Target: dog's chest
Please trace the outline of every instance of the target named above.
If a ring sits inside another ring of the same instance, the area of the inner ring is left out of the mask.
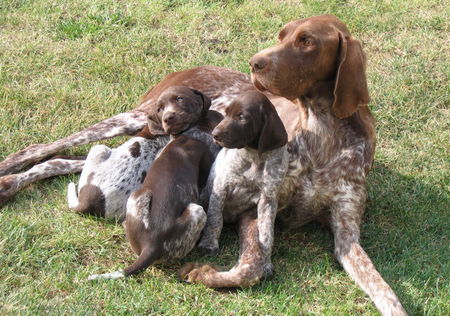
[[[242,155],[242,151],[236,150],[225,150],[219,154],[215,168],[217,180],[222,183],[221,187],[226,191],[226,199],[223,212],[225,221],[233,221],[236,215],[240,214],[241,212],[258,203],[261,193],[261,189],[263,185],[264,171],[264,163]]]

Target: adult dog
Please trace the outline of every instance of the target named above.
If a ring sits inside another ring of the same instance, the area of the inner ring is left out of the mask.
[[[300,119],[295,138],[289,143],[290,161],[288,172],[279,194],[279,217],[292,225],[298,226],[313,220],[319,220],[329,225],[333,232],[335,241],[335,255],[346,271],[371,298],[379,310],[385,315],[402,315],[406,314],[397,296],[379,274],[359,242],[361,221],[363,216],[366,197],[365,179],[373,162],[375,146],[374,120],[367,106],[369,99],[365,74],[365,55],[359,42],[351,36],[346,26],[334,16],[326,15],[290,22],[279,32],[279,42],[274,46],[261,51],[250,59],[253,83],[258,89],[286,97],[297,104],[300,112]],[[247,266],[239,262],[230,272],[220,272],[209,266],[188,265],[182,269],[182,277],[188,281],[202,283],[211,287],[239,286],[254,283],[259,276],[259,269],[248,270]],[[245,249],[241,249],[241,257],[245,256]],[[256,260],[260,261],[260,253]]]
[[[291,171],[288,176],[286,195],[280,197],[280,218],[291,218],[298,226],[315,219],[329,224],[335,236],[335,255],[346,271],[369,296],[384,315],[402,315],[406,314],[396,295],[382,278],[359,243],[360,229],[366,195],[365,178],[372,164],[375,146],[374,120],[366,104],[369,102],[364,68],[365,58],[359,42],[352,37],[344,24],[334,16],[326,15],[291,22],[280,31],[278,44],[259,53],[250,60],[254,85],[265,93],[277,109],[291,139],[297,134],[290,144],[291,155],[298,158],[291,160]],[[120,135],[133,135],[141,130],[147,124],[147,116],[155,111],[155,103],[160,93],[172,85],[185,85],[203,92],[212,99],[212,108],[221,111],[240,93],[253,89],[248,77],[238,72],[222,68],[208,66],[169,75],[145,95],[139,107],[133,111],[120,114],[77,133],[50,144],[31,146],[6,158],[0,165],[0,185],[0,204],[15,193],[17,189],[14,173],[59,151],[70,147]],[[240,262],[260,263],[255,260],[259,247],[254,247],[257,230],[254,211],[239,220],[241,244]],[[199,281],[205,283],[221,273],[211,269]],[[293,119],[292,111],[299,111],[299,120]],[[297,110],[293,110],[292,103],[297,104]]]

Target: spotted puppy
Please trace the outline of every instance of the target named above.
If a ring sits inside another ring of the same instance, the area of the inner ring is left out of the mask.
[[[263,268],[266,275],[272,273],[272,268],[270,256],[274,237],[274,223],[278,205],[277,195],[288,168],[287,133],[272,103],[262,93],[251,91],[235,99],[226,110],[226,115],[222,122],[215,128],[212,134],[216,142],[225,147],[219,154],[212,168],[208,181],[208,190],[210,195],[207,222],[199,246],[200,250],[208,254],[214,254],[218,252],[218,239],[222,229],[223,221],[232,222],[236,221],[243,212],[256,207],[257,211],[257,223],[259,234],[259,241],[263,258]]]
[[[80,213],[87,213],[107,218],[115,218],[121,221],[125,218],[126,202],[131,193],[137,189],[145,179],[146,173],[151,163],[154,159],[157,153],[168,141],[168,136],[155,138],[153,141],[142,137],[136,137],[132,138],[117,148],[111,149],[104,145],[96,145],[90,150],[80,177],[77,191],[75,183],[70,183],[68,187],[68,191],[67,195],[69,208]]]
[[[127,237],[133,250],[139,257],[133,264],[123,270],[99,275],[91,275],[88,279],[114,279],[138,273],[154,263],[158,263],[180,258],[186,255],[195,245],[206,222],[206,214],[201,206],[197,204],[200,187],[205,185],[213,159],[208,147],[202,142],[184,135],[180,135],[172,140],[163,150],[150,168],[141,188],[132,194],[128,200],[125,229]]]
[[[183,133],[205,142],[215,154],[220,150],[219,146],[214,144],[210,133],[222,117],[218,112],[209,110],[211,100],[199,91],[182,86],[173,86],[163,92],[157,102],[158,111],[151,114],[146,132],[141,133],[142,137],[134,137],[116,149],[111,149],[103,145],[95,145],[89,153],[79,181],[78,192],[74,183],[70,183],[68,189],[68,197],[69,207],[78,213],[89,213],[95,215],[122,220],[125,218],[127,200],[131,193],[138,189],[144,180],[147,171],[159,151],[168,143],[169,139],[166,135],[176,135]]]

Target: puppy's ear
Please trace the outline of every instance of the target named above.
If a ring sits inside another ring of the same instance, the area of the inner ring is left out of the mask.
[[[167,135],[167,134],[162,127],[162,123],[160,118],[158,114],[156,113],[152,113],[154,114],[150,114],[147,118],[147,123],[149,133],[153,136],[163,135]]]
[[[202,116],[206,115],[211,105],[211,99],[207,96],[201,92],[195,89],[190,88],[192,92],[200,97],[202,101]]]
[[[261,109],[263,117],[262,127],[258,142],[258,151],[259,157],[264,152],[275,149],[281,147],[287,143],[288,138],[286,130],[283,124],[274,107],[269,100],[265,100],[267,101],[261,105]]]
[[[355,113],[359,104],[366,104],[369,102],[369,98],[365,70],[365,64],[366,58],[361,46],[360,42],[353,38],[344,36],[341,32],[338,32],[339,40],[339,46],[338,67],[334,92],[334,102],[332,106],[332,112],[340,119],[348,117]]]

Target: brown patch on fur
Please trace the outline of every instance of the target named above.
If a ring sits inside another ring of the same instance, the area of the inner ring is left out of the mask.
[[[129,149],[130,153],[132,157],[136,158],[140,156],[140,146],[139,142],[136,142],[130,146]]]

